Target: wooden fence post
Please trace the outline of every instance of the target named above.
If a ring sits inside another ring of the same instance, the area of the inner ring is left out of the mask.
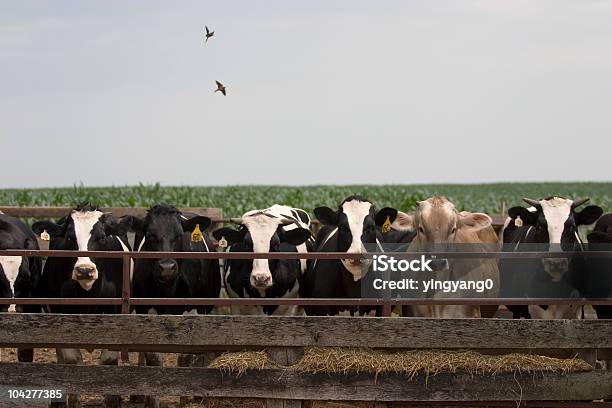
[[[130,314],[131,281],[131,256],[125,254],[122,258],[122,295],[121,314]],[[121,360],[129,362],[129,350],[127,347],[123,347],[120,351],[121,351]]]
[[[283,366],[293,365],[300,359],[303,354],[303,348],[299,347],[275,347],[267,349],[267,353],[270,360]],[[302,400],[266,399],[266,408],[302,408]]]

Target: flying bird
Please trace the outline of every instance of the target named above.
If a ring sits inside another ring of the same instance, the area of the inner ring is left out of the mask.
[[[217,88],[214,92],[220,91],[225,97],[226,94],[226,88],[223,84],[216,80]]]
[[[206,32],[205,37],[205,43],[207,43],[208,39],[214,35],[214,31],[210,31],[206,25],[205,27]]]

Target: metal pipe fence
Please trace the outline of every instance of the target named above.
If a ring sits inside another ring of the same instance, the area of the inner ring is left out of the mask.
[[[120,305],[122,314],[130,313],[131,306],[144,305],[156,306],[161,305],[217,306],[221,307],[238,306],[278,306],[287,305],[310,306],[382,306],[383,316],[390,316],[393,306],[422,305],[558,305],[564,304],[581,305],[612,305],[612,299],[588,298],[427,298],[402,299],[389,297],[379,298],[135,298],[131,296],[131,261],[135,259],[158,259],[165,258],[188,259],[316,259],[321,260],[366,259],[381,253],[353,254],[341,252],[312,252],[308,253],[288,252],[257,253],[245,252],[161,252],[49,250],[2,250],[0,254],[12,256],[68,257],[82,257],[122,259],[122,293],[120,298],[0,298],[0,304],[33,305]],[[395,258],[411,258],[422,255],[441,258],[472,259],[494,259],[559,258],[577,256],[604,258],[612,258],[612,251],[543,252],[416,252],[392,253]]]

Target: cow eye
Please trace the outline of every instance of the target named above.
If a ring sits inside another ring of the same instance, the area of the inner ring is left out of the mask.
[[[425,233],[424,229],[421,225],[419,228],[419,232],[423,234]]]
[[[451,231],[451,234],[454,234],[456,231],[456,227],[453,227]]]

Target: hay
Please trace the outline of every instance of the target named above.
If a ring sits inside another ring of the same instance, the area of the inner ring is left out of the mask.
[[[248,370],[260,370],[270,366],[267,355],[265,351],[245,351],[241,352],[225,353],[218,357],[209,364],[208,368],[214,368],[222,370],[239,377]]]
[[[261,399],[247,398],[207,398],[201,403],[196,403],[188,405],[186,408],[266,408],[265,400]]]
[[[186,406],[186,408],[266,408],[266,400],[262,399],[248,398],[208,398],[200,403],[193,403]],[[302,404],[305,408],[375,408],[379,406],[378,403],[372,402],[359,402],[353,401],[349,402],[335,401],[303,401]]]
[[[420,372],[427,376],[442,373],[455,373],[459,371],[466,372],[472,375],[515,373],[534,373],[553,372],[565,374],[572,372],[589,371],[593,369],[589,364],[579,359],[560,359],[543,356],[516,353],[504,355],[486,355],[471,351],[421,350],[390,352],[366,349],[318,348],[307,348],[303,357],[297,364],[291,367],[292,370],[313,374],[322,373],[332,373],[347,374],[370,373],[376,376],[387,373],[402,374],[411,379]]]
[[[561,359],[537,355],[516,353],[501,355],[490,355],[469,351],[433,350],[417,350],[390,352],[363,348],[322,348],[314,347],[305,349],[304,355],[296,365],[282,368],[289,370],[311,374],[325,373],[348,374],[370,373],[376,377],[381,374],[401,374],[411,379],[420,373],[428,376],[443,373],[465,372],[471,375],[491,375],[511,373],[542,373],[547,372],[565,374],[575,372],[589,371],[594,368],[582,360],[577,358]],[[235,353],[225,353],[213,361],[208,367],[220,369],[238,377],[242,375],[248,370],[260,370],[266,368],[277,368],[281,366],[269,360],[265,351],[246,351]]]

